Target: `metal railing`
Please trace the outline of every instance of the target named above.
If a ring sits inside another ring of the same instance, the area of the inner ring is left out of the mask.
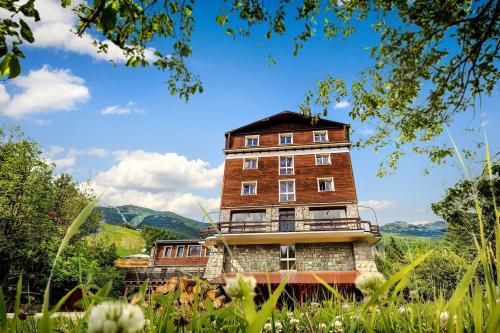
[[[380,235],[380,227],[368,221],[364,221],[358,218],[338,218],[334,219],[313,219],[291,220],[254,221],[241,221],[217,222],[217,229],[223,234],[256,233],[281,232],[293,232],[316,231],[363,231],[372,233],[376,235]],[[212,226],[201,231],[200,234],[203,239],[216,234],[216,229]]]

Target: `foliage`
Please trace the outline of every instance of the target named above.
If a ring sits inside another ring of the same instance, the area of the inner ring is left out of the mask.
[[[393,236],[384,237],[378,246],[378,250],[375,256],[375,260],[378,270],[388,277],[413,261],[415,257],[432,250],[431,255],[408,275],[408,286],[409,290],[418,290],[420,295],[425,299],[435,299],[441,295],[446,299],[450,298],[464,272],[460,260],[451,254],[450,250],[447,249],[447,243],[443,241],[430,240],[414,238],[405,238]]]
[[[385,146],[394,144],[394,149],[378,170],[381,176],[395,168],[400,157],[406,154],[409,146],[414,153],[426,153],[431,161],[438,163],[452,155],[452,149],[432,142],[454,118],[457,113],[464,112],[483,94],[491,94],[500,76],[498,65],[500,45],[500,0],[473,1],[467,0],[441,1],[375,1],[357,0],[343,1],[281,0],[270,3],[252,0],[221,1],[221,13],[214,19],[232,38],[249,36],[254,27],[263,26],[265,30],[264,38],[269,39],[274,35],[283,35],[290,27],[290,15],[301,28],[295,34],[293,55],[297,55],[306,42],[321,32],[326,41],[349,38],[360,26],[370,25],[380,39],[367,48],[373,61],[371,66],[360,73],[359,78],[351,83],[349,89],[343,79],[328,75],[318,82],[316,90],[308,92],[300,110],[307,114],[314,114],[317,107],[325,115],[332,103],[349,97],[353,106],[349,116],[362,122],[373,122],[377,129],[371,137],[356,142],[358,147],[373,146],[377,152]],[[177,94],[187,101],[191,95],[204,91],[201,79],[190,71],[185,60],[192,55],[191,37],[195,30],[195,0],[173,0],[165,2],[154,0],[103,0],[79,4],[75,9],[80,19],[76,32],[80,37],[86,30],[96,29],[107,41],[96,43],[100,52],[107,52],[110,42],[119,47],[127,58],[126,66],[152,66],[169,72],[168,89],[172,95]],[[0,6],[11,15],[0,20],[0,76],[14,77],[20,73],[19,57],[24,57],[18,46],[24,41],[33,42],[33,34],[24,19],[39,19],[34,0],[25,3],[15,0],[2,0]],[[71,5],[71,0],[60,0],[63,7]],[[152,42],[159,39],[161,43],[151,48]]]
[[[18,278],[22,273],[26,286],[32,295],[39,299],[48,278],[52,261],[65,232],[77,215],[95,196],[88,188],[82,187],[71,179],[69,175],[62,174],[58,176],[54,176],[54,166],[43,158],[37,143],[24,137],[19,128],[10,131],[0,130],[0,200],[0,281],[8,298],[12,297]],[[86,221],[73,236],[72,243],[76,246],[88,234],[96,230],[100,219],[98,212],[92,212]],[[71,288],[75,285],[72,280],[65,288]],[[64,292],[70,289],[60,289]]]
[[[178,239],[178,235],[169,230],[164,229],[152,226],[144,225],[141,231],[141,235],[145,242],[146,251],[150,251],[154,245],[155,241],[160,240],[171,240]]]
[[[500,164],[492,164],[492,177],[486,173],[474,179],[463,180],[458,183],[447,191],[443,199],[436,203],[432,204],[433,211],[438,215],[442,216],[445,221],[448,222],[448,228],[445,234],[445,239],[449,242],[451,247],[454,251],[470,260],[478,255],[475,243],[480,237],[480,230],[475,206],[474,195],[477,194],[480,208],[483,213],[484,229],[486,240],[495,250],[495,245],[493,241],[495,234],[496,209],[499,205],[498,199],[500,196]]]

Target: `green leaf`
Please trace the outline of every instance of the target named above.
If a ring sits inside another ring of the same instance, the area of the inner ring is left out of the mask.
[[[230,35],[234,35],[234,30],[232,28],[228,28],[226,31],[226,34]]]
[[[16,77],[20,74],[21,69],[20,68],[20,64],[18,59],[19,58],[13,55],[10,59],[9,64],[9,79],[12,79]]]
[[[216,21],[219,25],[223,26],[227,23],[228,17],[225,15],[221,15],[223,14],[216,16]]]
[[[62,7],[66,8],[67,7],[71,4],[71,0],[61,0],[61,3]]]
[[[117,11],[114,7],[113,4],[111,4],[104,8],[103,12],[102,12],[100,20],[102,28],[104,33],[106,33],[115,28],[117,21],[117,16],[116,18]]]
[[[11,54],[10,52],[5,55],[0,63],[0,77],[4,77],[5,75],[9,74],[10,70],[9,64],[12,56],[12,52]]]
[[[33,43],[34,41],[33,33],[32,32],[30,28],[25,21],[21,19],[20,21],[21,27],[20,31],[21,35],[24,39],[30,43]]]

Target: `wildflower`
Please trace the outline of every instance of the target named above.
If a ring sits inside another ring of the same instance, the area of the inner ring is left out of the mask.
[[[274,322],[275,331],[276,333],[280,333],[282,330],[282,326],[281,322],[277,321]],[[266,332],[272,332],[272,324],[270,323],[266,323],[263,328],[263,331]]]
[[[351,308],[351,305],[348,303],[342,303],[342,310],[347,311]]]
[[[320,309],[320,304],[316,302],[311,302],[310,304],[309,311],[312,315],[313,314],[317,313]]]
[[[319,331],[323,331],[326,330],[327,326],[325,323],[319,323],[318,327]]]
[[[440,325],[443,330],[448,327],[449,313],[446,311],[445,311],[441,313],[439,318],[440,322]]]
[[[411,290],[409,293],[409,298],[413,301],[415,302],[419,300],[419,294],[417,290]]]
[[[254,277],[249,276],[245,276],[238,274],[235,278],[227,279],[226,283],[226,287],[224,289],[227,295],[234,300],[244,298],[244,292],[242,289],[242,283],[248,290],[252,296],[256,287],[256,281]]]
[[[401,306],[398,310],[401,315],[404,316],[410,313],[411,311],[411,309],[409,307]]]
[[[300,329],[300,322],[299,320],[295,318],[291,318],[290,321],[290,325],[291,325],[293,330],[295,331],[299,331]]]
[[[362,291],[362,292],[365,297],[365,301],[378,289],[386,282],[385,278],[381,273],[377,272],[370,273],[365,273],[357,277],[355,282],[356,288]]]
[[[142,331],[145,323],[143,312],[139,306],[120,302],[109,301],[101,303],[91,309],[88,326],[88,333],[113,333],[117,332],[132,333]]]
[[[174,322],[176,326],[184,326],[188,325],[191,321],[193,316],[192,310],[190,306],[186,304],[180,304],[182,305],[176,307],[175,309],[174,316]]]
[[[343,332],[342,322],[340,320],[336,320],[333,325],[334,331],[335,333],[339,333]]]
[[[290,320],[294,318],[294,316],[293,312],[290,312],[290,311],[286,313],[288,319]]]

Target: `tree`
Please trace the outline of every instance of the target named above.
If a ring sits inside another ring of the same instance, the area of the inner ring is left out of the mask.
[[[284,0],[266,2],[254,0],[220,1],[221,13],[214,19],[233,39],[250,35],[254,26],[264,26],[266,39],[285,34],[290,15],[303,28],[295,33],[294,56],[320,30],[326,40],[349,38],[357,28],[370,25],[379,35],[381,39],[368,49],[374,62],[348,88],[344,80],[328,75],[318,82],[317,89],[308,92],[300,108],[303,113],[317,116],[317,107],[325,116],[332,102],[349,98],[353,106],[350,116],[363,122],[374,122],[376,130],[373,135],[356,143],[358,147],[373,146],[376,151],[387,145],[394,145],[394,149],[379,169],[380,177],[396,167],[397,163],[410,147],[413,152],[427,154],[431,161],[438,163],[451,154],[449,147],[432,143],[453,120],[456,114],[467,111],[482,94],[491,94],[500,76],[498,65],[500,45],[500,0],[473,1],[469,0],[406,1],[384,0],[371,1],[363,0],[337,1],[304,0],[295,2]],[[168,89],[187,101],[191,95],[203,92],[202,80],[189,70],[184,59],[192,55],[191,36],[195,29],[195,0],[100,0],[81,4],[75,9],[80,18],[76,33],[81,36],[87,29],[96,29],[108,42],[96,42],[100,52],[107,52],[109,41],[122,49],[128,60],[126,64],[133,67],[150,65],[169,72]],[[32,32],[24,19],[40,20],[35,1],[2,0],[0,6],[12,15],[0,20],[0,76],[16,77],[20,72],[19,58],[24,56],[19,48],[23,41],[34,43]],[[152,41],[162,39],[161,47],[155,49],[153,60],[147,57]],[[60,0],[63,7],[71,5],[71,0]]]
[[[444,220],[449,224],[444,238],[449,241],[453,250],[470,260],[475,258],[477,254],[475,240],[480,242],[480,230],[478,216],[478,212],[475,205],[474,196],[476,195],[479,203],[479,207],[483,218],[484,231],[486,239],[494,250],[495,229],[497,214],[496,210],[499,206],[500,186],[500,165],[497,163],[492,165],[492,178],[486,173],[472,180],[463,180],[447,190],[443,199],[436,203],[432,204],[432,210],[438,215],[442,216]]]
[[[148,226],[143,226],[141,231],[141,235],[145,242],[147,251],[150,251],[154,245],[155,241],[160,240],[173,240],[179,238],[177,234],[169,230],[153,226]]]

